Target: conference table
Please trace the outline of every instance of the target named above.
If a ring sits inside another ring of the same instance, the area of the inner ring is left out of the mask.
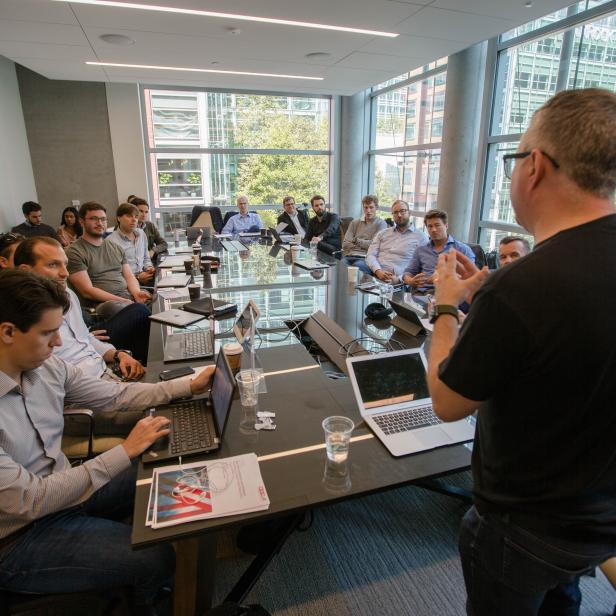
[[[360,418],[350,383],[341,369],[340,357],[327,356],[311,341],[301,340],[298,324],[320,310],[358,342],[337,350],[342,357],[361,348],[373,353],[425,344],[425,336],[413,338],[394,329],[388,319],[372,320],[364,316],[365,307],[380,298],[355,287],[365,279],[349,275],[346,263],[322,252],[314,256],[328,267],[307,271],[291,261],[291,252],[262,239],[248,243],[245,251],[225,251],[216,237],[203,242],[203,253],[221,258],[217,273],[193,276],[202,289],[201,294],[236,303],[239,310],[252,298],[261,312],[255,337],[256,361],[264,373],[267,392],[259,395],[258,409],[276,412],[275,431],[255,430],[255,408],[243,408],[238,398],[233,401],[220,450],[208,457],[214,459],[254,452],[258,457],[260,470],[271,504],[266,511],[205,520],[156,529],[144,525],[153,467],[140,467],[134,513],[132,543],[136,549],[165,541],[179,542],[176,582],[183,590],[175,595],[175,616],[201,613],[210,605],[215,581],[217,531],[274,519],[284,520],[227,596],[228,600],[242,601],[259,576],[309,510],[343,500],[412,484],[467,500],[469,494],[436,479],[470,468],[471,445],[456,445],[398,458],[393,458]],[[341,465],[327,462],[321,421],[332,414],[350,417],[355,423],[348,461]],[[172,328],[152,322],[148,361],[148,380],[155,381],[160,370],[183,365],[200,366],[213,360],[163,363],[164,340]],[[237,315],[228,318],[204,319],[190,328],[214,326],[216,351],[233,339],[232,327]],[[185,289],[161,293],[153,304],[153,312],[179,306],[189,299]]]

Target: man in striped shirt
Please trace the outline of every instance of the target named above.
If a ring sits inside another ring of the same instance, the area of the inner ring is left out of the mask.
[[[174,552],[168,544],[132,552],[130,541],[131,527],[119,521],[132,512],[136,477],[136,460],[145,449],[168,432],[166,418],[148,416],[137,423],[124,442],[79,466],[72,467],[61,450],[64,405],[78,404],[98,412],[105,410],[136,410],[167,403],[173,399],[203,393],[209,386],[214,368],[207,369],[194,379],[180,379],[154,385],[116,383],[86,376],[77,368],[53,355],[53,349],[61,344],[59,332],[69,301],[64,289],[57,283],[22,270],[10,270],[0,274],[0,402],[0,588],[20,592],[45,594],[110,589],[132,585],[134,593],[135,614],[148,613],[161,587],[171,581],[174,569]]]

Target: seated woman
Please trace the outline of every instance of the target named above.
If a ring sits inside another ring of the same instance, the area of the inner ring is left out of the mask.
[[[83,233],[81,225],[79,222],[77,209],[73,206],[69,206],[63,210],[61,218],[61,223],[57,231],[58,238],[65,249],[67,247],[72,243],[78,239]]]

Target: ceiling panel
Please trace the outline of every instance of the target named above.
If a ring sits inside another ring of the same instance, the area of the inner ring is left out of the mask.
[[[48,43],[78,45],[88,45],[88,41],[84,35],[82,29],[78,25],[52,24],[37,22],[17,21],[1,19],[0,22],[0,40],[41,43]]]
[[[434,8],[430,6],[423,9],[411,17],[397,25],[397,29],[402,33],[409,35],[439,38],[468,43],[473,43],[493,36],[509,29],[516,25],[513,21],[455,11]]]
[[[461,49],[567,4],[567,0],[535,0],[531,8],[522,7],[526,0],[327,0],[225,0],[224,4],[214,0],[135,0],[145,3],[250,14],[401,32],[395,39],[329,31],[126,9],[70,4],[48,0],[0,0],[0,53],[50,78],[59,79],[110,80],[172,84],[180,83],[221,88],[242,88],[299,92],[351,94]],[[238,76],[92,67],[83,63],[93,59],[113,62],[323,76],[321,82]],[[99,36],[106,33],[127,35],[136,42],[130,46],[114,46],[100,41]],[[329,57],[312,62],[304,56],[316,52],[326,52]],[[241,31],[236,37],[228,32],[234,26]]]

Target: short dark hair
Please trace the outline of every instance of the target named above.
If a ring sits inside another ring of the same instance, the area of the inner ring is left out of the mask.
[[[14,263],[16,267],[23,264],[33,266],[36,264],[36,258],[34,252],[35,249],[38,244],[44,244],[62,249],[61,244],[53,238],[45,236],[33,236],[22,241],[15,251],[14,258]]]
[[[283,206],[288,202],[292,200],[295,204],[295,198],[292,196],[285,196],[282,201]]]
[[[22,210],[23,214],[27,217],[30,213],[37,211],[41,211],[42,207],[38,203],[31,201],[27,201],[22,204]]]
[[[48,279],[20,269],[9,269],[0,273],[0,296],[4,299],[0,304],[0,322],[10,322],[22,332],[26,332],[41,319],[43,313],[47,310],[61,308],[64,315],[68,311],[70,304],[69,299],[62,285]]]
[[[433,219],[437,218],[443,221],[444,224],[447,224],[448,220],[448,216],[446,212],[437,209],[433,209],[428,211],[424,217],[424,224],[427,224],[427,221]]]
[[[65,214],[68,212],[72,212],[75,217],[74,229],[78,238],[82,236],[83,232],[83,229],[79,221],[79,214],[75,206],[67,206],[62,212],[61,217],[61,221],[60,225],[65,225]]]
[[[148,202],[144,199],[134,195],[131,195],[127,197],[126,202],[128,203],[136,206],[143,205],[147,206],[149,210],[149,206]]]
[[[0,257],[8,258],[10,253],[10,248],[11,246],[24,240],[26,238],[21,234],[12,232],[0,234]]]
[[[139,211],[136,205],[129,203],[123,203],[118,206],[116,213],[116,217],[118,220],[121,216],[128,215],[138,215]]]
[[[504,237],[500,240],[499,245],[507,245],[513,242],[517,241],[521,242],[524,246],[527,252],[531,252],[531,248],[530,244],[526,238],[519,236],[508,235]]]
[[[106,208],[102,204],[93,201],[89,201],[82,204],[79,210],[79,218],[84,219],[89,211],[97,211],[101,210],[107,212]]]
[[[311,206],[314,204],[314,201],[319,200],[325,201],[324,197],[320,196],[322,195],[315,194],[310,200]]]
[[[369,194],[368,195],[363,196],[361,201],[363,206],[370,203],[374,203],[377,208],[379,204],[379,201],[378,196]]]

